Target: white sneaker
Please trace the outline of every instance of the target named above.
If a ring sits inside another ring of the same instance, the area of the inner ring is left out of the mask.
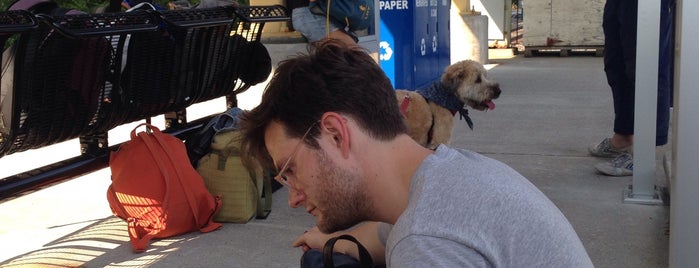
[[[610,158],[617,157],[622,154],[629,153],[632,147],[628,146],[621,148],[617,149],[612,147],[611,142],[611,138],[604,138],[601,142],[593,144],[588,148],[590,155],[598,157],[603,157]]]
[[[633,175],[633,159],[632,154],[624,153],[610,161],[601,163],[595,165],[595,168],[601,173],[605,175],[612,176],[629,176]]]

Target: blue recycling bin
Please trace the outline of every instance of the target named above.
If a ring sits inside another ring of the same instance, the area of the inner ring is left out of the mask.
[[[443,61],[449,58],[449,14],[450,0],[397,0],[395,1],[379,1],[380,19],[380,65],[391,81],[394,88],[401,89],[415,90],[425,87],[438,80],[449,61]]]
[[[436,71],[438,76],[441,76],[445,68],[451,64],[451,57],[450,53],[451,49],[450,36],[450,14],[451,0],[437,0],[439,1],[437,13],[437,27],[438,47],[437,45],[438,60],[437,67]]]

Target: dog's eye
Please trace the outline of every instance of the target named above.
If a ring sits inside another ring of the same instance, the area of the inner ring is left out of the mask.
[[[475,82],[476,83],[481,83],[482,81],[481,77],[479,76],[478,76]]]

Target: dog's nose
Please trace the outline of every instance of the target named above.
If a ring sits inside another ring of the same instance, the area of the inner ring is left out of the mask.
[[[493,97],[494,99],[499,97],[501,93],[501,88],[500,90],[499,84],[495,84],[493,87]]]

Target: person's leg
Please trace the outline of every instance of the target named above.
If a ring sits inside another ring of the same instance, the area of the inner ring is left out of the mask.
[[[673,24],[674,0],[661,0],[660,19],[658,80],[657,89],[658,93],[657,106],[656,137],[656,146],[661,146],[666,144],[668,140],[669,116],[669,109],[671,100],[672,80],[671,70],[672,70],[673,41],[674,36],[673,29]],[[633,156],[630,154],[623,154],[609,162],[597,164],[595,168],[603,174],[614,176],[628,176],[633,174]],[[623,121],[617,126],[618,112],[615,118],[615,134],[612,139],[613,144],[615,136],[620,141],[630,138],[628,141],[632,144],[633,135],[627,135],[621,134],[624,128],[631,127],[631,133],[633,133],[633,123],[629,127],[624,122],[633,122],[633,117],[633,113],[630,114],[631,120]],[[620,17],[625,17],[628,22],[636,22],[637,3],[632,3],[635,5],[624,8],[628,12]],[[633,30],[633,39],[630,33],[626,35],[627,44],[633,43],[634,50],[629,49],[624,54],[633,52],[635,60],[635,38],[636,31],[634,26],[633,28],[627,27],[627,34]],[[630,61],[626,60],[627,70],[631,79],[635,79],[635,61]],[[631,102],[629,111],[633,112],[633,103]],[[615,95],[615,113],[617,110],[617,101]],[[631,55],[627,55],[624,59],[632,59]],[[622,130],[617,132],[617,127]],[[665,172],[669,172],[667,166]],[[632,98],[630,101],[636,101]]]
[[[614,148],[626,148],[633,145],[633,135],[625,135],[621,134],[615,133],[611,136],[610,145]]]
[[[342,30],[340,28],[337,24],[332,21],[330,23],[330,27],[326,29],[326,18],[325,16],[312,13],[309,7],[300,7],[292,10],[292,24],[294,29],[298,31],[311,43],[317,42],[325,38],[330,38],[339,40],[349,46],[356,46],[357,44],[353,38]]]
[[[636,58],[637,20],[637,0],[614,0],[619,2],[615,18],[618,27],[617,38],[614,42],[619,42],[618,46],[620,50],[612,52],[618,54],[617,63],[622,69],[615,70],[617,76],[619,81],[614,85],[610,84],[613,95],[615,116],[614,121],[614,131],[616,139],[613,139],[612,144],[618,148],[632,144],[632,137],[634,129],[635,80]]]
[[[604,44],[604,70],[606,75],[607,81],[613,92],[619,87],[622,82],[625,75],[624,71],[621,36],[620,31],[620,23],[617,17],[620,2],[624,0],[607,0],[604,7],[603,18],[603,29],[605,41]]]
[[[616,156],[616,158],[608,162],[599,163],[594,167],[602,174],[614,176],[628,176],[632,174],[633,164],[633,159],[630,153],[633,140],[633,132],[635,92],[635,72],[637,0],[607,0],[604,11],[603,26],[605,37],[605,53],[604,64],[608,82],[612,91],[615,115],[614,120],[614,135],[610,138],[605,140],[596,147],[597,151],[590,148],[590,154],[601,156]],[[605,147],[603,151],[599,149]]]
[[[315,42],[320,40],[326,36],[326,32],[325,21],[322,17],[312,13],[306,5],[305,7],[300,7],[292,9],[292,24],[294,29],[299,32],[310,42]]]
[[[607,80],[612,92],[615,113],[614,122],[614,133],[611,138],[607,138],[589,147],[590,155],[604,157],[615,157],[628,151],[633,141],[633,104],[634,100],[633,79],[634,71],[629,72],[629,68],[635,67],[635,35],[632,40],[628,40],[635,32],[635,22],[631,25],[627,20],[628,0],[606,0],[603,17],[603,27],[605,40],[604,47],[604,68]],[[630,50],[628,42],[632,42],[634,46]]]

